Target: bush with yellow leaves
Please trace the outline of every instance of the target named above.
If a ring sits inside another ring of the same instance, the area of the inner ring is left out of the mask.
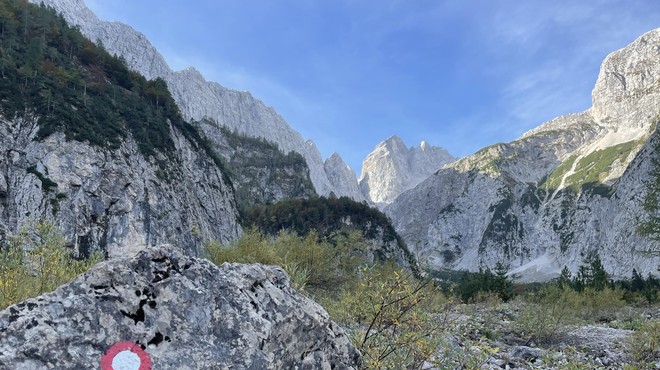
[[[277,237],[273,238],[267,236],[255,229],[248,229],[241,238],[226,247],[217,242],[210,242],[206,244],[207,259],[218,265],[224,262],[247,263],[259,263],[280,266],[288,273],[295,288],[303,290],[312,295],[323,294],[329,291],[337,291],[347,282],[356,278],[358,265],[366,262],[362,258],[365,249],[365,245],[361,236],[358,232],[334,236],[334,243],[319,240],[317,233],[311,232],[302,238],[293,232],[285,231],[280,232]]]

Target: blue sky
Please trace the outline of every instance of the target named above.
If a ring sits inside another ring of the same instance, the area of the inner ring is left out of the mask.
[[[144,33],[161,52],[174,70],[195,66],[209,79],[231,88],[248,91],[275,109],[303,136],[314,140],[325,158],[336,150],[359,175],[362,159],[381,141],[396,133],[410,146],[424,140],[447,149],[455,156],[468,155],[487,145],[513,140],[526,131],[559,115],[585,110],[591,105],[591,93],[602,61],[607,54],[626,45],[647,31],[660,26],[660,4],[655,0],[524,0],[212,0],[180,1],[86,0],[87,4],[101,19],[121,21]]]

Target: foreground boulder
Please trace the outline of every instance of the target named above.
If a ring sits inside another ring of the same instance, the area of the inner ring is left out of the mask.
[[[149,355],[154,369],[352,369],[359,365],[360,355],[343,332],[320,306],[294,290],[286,273],[280,268],[260,265],[224,264],[218,267],[205,260],[186,256],[170,247],[154,247],[143,250],[135,258],[121,258],[100,263],[87,273],[53,292],[10,307],[0,313],[0,369],[99,368],[102,356],[116,343],[134,342],[139,353]]]

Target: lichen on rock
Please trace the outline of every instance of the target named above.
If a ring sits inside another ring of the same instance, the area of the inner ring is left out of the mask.
[[[104,353],[116,342],[131,341],[141,346],[150,356],[154,367],[158,369],[332,369],[353,369],[360,365],[360,355],[341,328],[331,321],[328,315],[319,305],[294,290],[286,273],[280,268],[261,265],[224,264],[218,267],[205,260],[186,256],[172,246],[149,247],[132,258],[118,258],[101,263],[56,291],[10,307],[0,313],[0,369],[97,368]]]

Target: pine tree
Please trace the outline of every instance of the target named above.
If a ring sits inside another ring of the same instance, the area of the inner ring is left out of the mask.
[[[646,285],[646,283],[644,279],[636,270],[637,269],[633,269],[632,272],[631,291],[635,292],[639,292],[644,290]]]
[[[560,276],[558,280],[558,285],[563,289],[567,287],[571,287],[572,272],[571,274],[571,272],[566,265],[565,265],[561,272]]]
[[[599,291],[605,289],[608,283],[609,277],[602,264],[600,257],[597,254],[592,260],[590,264],[591,276],[591,280],[589,286]]]

